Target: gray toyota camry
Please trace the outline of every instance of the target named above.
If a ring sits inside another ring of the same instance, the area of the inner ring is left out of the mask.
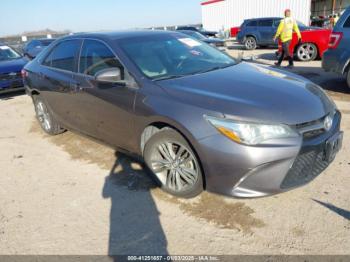
[[[261,197],[286,191],[308,183],[318,176],[334,159],[341,146],[343,134],[340,130],[341,115],[334,103],[320,87],[305,79],[290,73],[254,64],[237,61],[213,47],[182,33],[159,31],[124,32],[79,34],[58,39],[27,65],[22,73],[28,95],[32,97],[37,118],[44,131],[54,136],[68,130],[93,138],[124,152],[141,157],[145,162],[150,174],[165,191],[180,197],[194,197],[204,190],[236,197]]]

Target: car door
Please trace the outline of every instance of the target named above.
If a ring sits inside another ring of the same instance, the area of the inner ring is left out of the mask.
[[[343,24],[343,26],[341,30],[343,32],[343,36],[339,46],[339,48],[343,48],[346,50],[346,54],[344,56],[348,58],[346,59],[350,59],[350,22],[350,11],[348,11],[345,15],[347,14],[347,17]]]
[[[263,20],[259,20],[258,27],[258,29],[260,33],[260,43],[263,44],[269,45],[273,44],[273,39],[275,32],[273,25],[273,19],[261,19]]]
[[[248,21],[245,27],[244,37],[250,36],[254,36],[256,39],[259,44],[260,38],[259,40],[258,30],[258,26],[257,28],[258,23],[257,20],[251,20],[253,21]]]
[[[76,129],[77,127],[75,121],[77,110],[76,106],[74,103],[76,92],[74,84],[73,73],[77,68],[77,59],[82,40],[66,40],[55,45],[43,62],[42,65],[43,68],[39,74],[41,89],[41,93],[46,100],[53,114],[58,121],[67,127]]]
[[[109,144],[126,149],[128,149],[133,136],[134,102],[137,91],[136,83],[108,45],[98,40],[88,39],[84,40],[80,54],[79,65],[79,73],[73,77],[79,90],[75,103],[79,106],[79,114],[76,115],[76,122],[85,133]],[[126,80],[127,85],[111,83],[100,83],[95,80],[95,75],[102,70],[110,69],[111,68],[119,68],[122,73],[123,80]]]

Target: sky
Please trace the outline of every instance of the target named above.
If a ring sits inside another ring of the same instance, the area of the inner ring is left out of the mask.
[[[54,30],[64,30],[68,29],[74,32],[88,31],[111,30],[127,29],[145,27],[173,25],[182,25],[201,22],[201,11],[200,4],[201,0],[1,0],[0,23],[0,36],[19,34],[25,31],[34,31],[48,28]]]

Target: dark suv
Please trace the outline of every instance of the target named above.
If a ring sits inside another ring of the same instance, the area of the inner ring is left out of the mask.
[[[334,159],[341,146],[342,136],[340,129],[341,115],[332,101],[317,85],[294,74],[254,64],[240,63],[216,48],[181,33],[162,31],[137,31],[129,32],[78,34],[59,39],[26,66],[23,73],[27,92],[33,99],[37,118],[44,130],[53,136],[67,129],[72,130],[106,143],[119,150],[135,154],[143,158],[152,175],[164,190],[177,196],[188,197],[198,195],[205,187],[208,191],[241,197],[257,197],[283,192],[310,182],[326,168]]]
[[[278,17],[270,17],[268,18],[264,18],[248,19],[244,21],[240,28],[240,30],[237,36],[237,41],[242,44],[244,44],[247,50],[251,50],[255,49],[259,46],[272,46],[277,47],[278,43],[273,41],[273,38],[276,33],[279,24],[282,18]],[[308,27],[299,22],[298,23],[299,28],[301,32],[302,31],[308,29]]]
[[[346,77],[348,86],[350,87],[350,6],[343,14],[339,20],[336,24],[331,35],[328,50],[324,53],[322,63],[322,67],[327,71],[334,72]]]

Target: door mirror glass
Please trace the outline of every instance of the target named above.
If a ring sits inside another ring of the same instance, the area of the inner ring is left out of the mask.
[[[101,70],[95,74],[95,80],[99,82],[110,83],[125,83],[125,81],[123,81],[121,69],[117,67],[113,68],[110,68],[102,70]]]

